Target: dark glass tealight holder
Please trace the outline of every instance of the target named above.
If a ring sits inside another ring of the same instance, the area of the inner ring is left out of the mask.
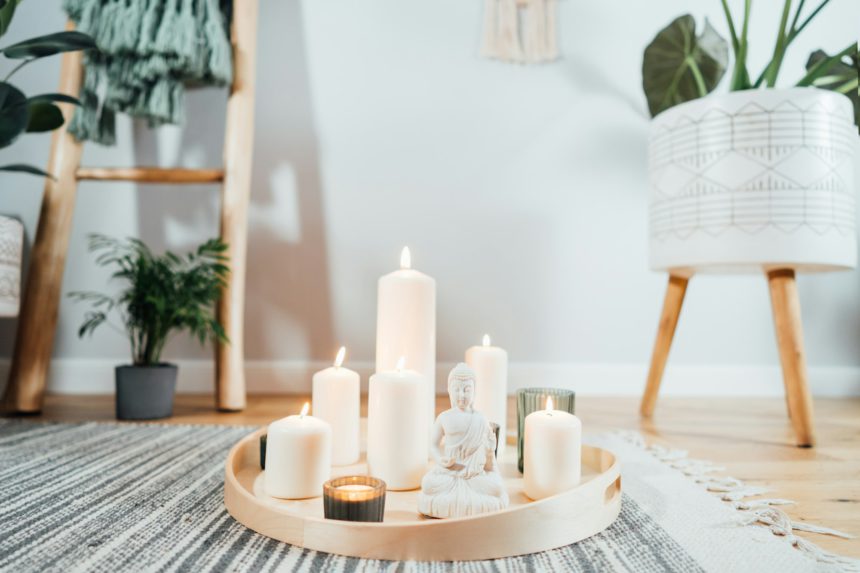
[[[575,391],[558,388],[536,387],[519,389],[517,393],[517,414],[518,432],[517,436],[518,468],[521,473],[523,472],[524,426],[526,417],[533,412],[546,409],[547,398],[551,397],[553,401],[553,409],[560,410],[575,414]]]
[[[267,433],[260,436],[259,446],[260,448],[260,466],[262,470],[265,470],[266,447],[267,445]]]
[[[495,436],[495,440],[494,457],[498,458],[498,446],[500,437],[499,432],[500,434],[500,428],[499,424],[490,421],[490,426]]]
[[[326,519],[365,522],[382,522],[384,513],[386,485],[383,480],[368,476],[346,476],[332,479],[324,483],[323,488],[324,515]]]

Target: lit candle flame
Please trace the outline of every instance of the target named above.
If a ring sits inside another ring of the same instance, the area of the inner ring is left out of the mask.
[[[401,269],[411,269],[411,254],[408,246],[404,246],[401,253],[400,260],[400,265]]]
[[[548,411],[552,411],[554,410],[554,406],[553,401],[551,396],[548,396],[547,399],[546,404],[546,408],[544,408]]]
[[[303,418],[308,412],[310,407],[310,403],[309,402],[305,402],[300,413],[300,418]]]
[[[346,348],[342,346],[339,350],[336,356],[334,363],[334,368],[339,368],[342,366],[345,356]]]
[[[483,347],[489,347],[491,344],[491,340],[489,335],[487,334],[486,333],[483,337],[482,342]]]
[[[397,373],[401,372],[404,368],[405,364],[405,356],[401,356],[398,361],[396,367]]]

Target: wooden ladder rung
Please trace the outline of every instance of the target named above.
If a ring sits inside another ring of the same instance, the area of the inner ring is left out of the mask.
[[[79,167],[76,172],[76,179],[81,180],[110,181],[134,181],[144,183],[169,183],[182,184],[205,183],[221,183],[224,178],[224,169],[197,169],[142,167],[122,168],[105,168]]]

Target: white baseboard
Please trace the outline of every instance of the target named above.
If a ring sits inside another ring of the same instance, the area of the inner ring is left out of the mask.
[[[587,364],[511,363],[509,374],[509,388],[512,393],[519,388],[533,386],[549,386],[570,388],[587,395],[638,395],[642,392],[647,369],[646,365],[600,364]],[[660,395],[691,396],[736,395],[741,396],[781,396],[784,392],[779,366],[729,366],[669,365],[666,371]],[[311,376],[316,371],[330,365],[325,362],[279,361],[248,361],[246,365],[246,380],[248,393],[309,393],[311,388]],[[49,379],[48,391],[55,394],[90,394],[113,393],[114,360],[58,359],[53,361]],[[809,369],[810,383],[814,395],[835,397],[860,396],[860,367],[813,367]],[[201,360],[177,361],[179,368],[178,391],[184,393],[209,393],[213,391],[213,363]],[[349,364],[361,374],[364,392],[374,366],[369,361]],[[445,392],[445,378],[453,363],[439,363],[437,370],[437,391]],[[0,387],[8,376],[9,360],[0,360]]]

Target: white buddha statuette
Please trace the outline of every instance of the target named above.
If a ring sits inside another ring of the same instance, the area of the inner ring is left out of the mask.
[[[440,414],[436,420],[432,430],[430,450],[436,464],[422,479],[422,489],[418,497],[418,511],[425,515],[438,518],[460,517],[495,511],[507,507],[509,499],[499,472],[494,454],[496,438],[485,416],[472,408],[475,388],[475,372],[468,366],[461,362],[449,373],[448,386],[451,408]]]

